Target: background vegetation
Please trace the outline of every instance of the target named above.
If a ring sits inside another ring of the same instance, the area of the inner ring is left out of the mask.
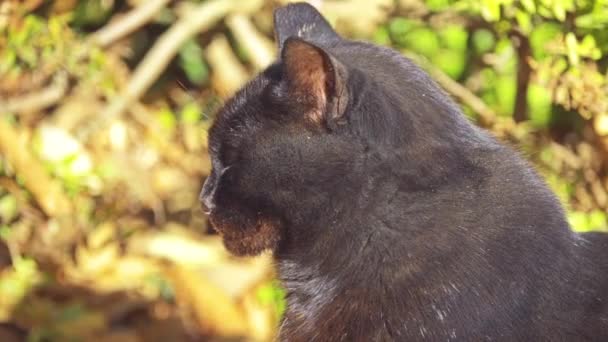
[[[114,341],[219,340],[237,336],[263,341],[272,337],[284,305],[268,256],[244,260],[228,256],[200,213],[196,198],[209,166],[206,150],[206,130],[222,101],[273,60],[276,52],[272,40],[272,9],[286,1],[258,0],[171,1],[167,0],[3,0],[0,9],[0,341]],[[568,208],[569,218],[576,231],[607,230],[608,200],[608,0],[313,0],[343,35],[393,46],[425,68],[462,106],[471,119],[524,152],[533,161]]]

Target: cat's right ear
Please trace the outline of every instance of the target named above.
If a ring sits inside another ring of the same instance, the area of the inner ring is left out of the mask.
[[[310,4],[303,2],[297,3],[289,4],[274,11],[274,25],[275,37],[278,44],[279,51],[282,51],[286,40],[290,37],[297,37],[321,46],[337,41],[341,39],[331,26],[319,12]]]
[[[344,123],[346,108],[348,104],[349,96],[347,85],[347,70],[343,64],[323,49],[299,38],[291,37],[286,40],[281,53],[281,60],[289,98],[298,103],[305,109],[303,115],[310,122],[330,127],[336,124]]]

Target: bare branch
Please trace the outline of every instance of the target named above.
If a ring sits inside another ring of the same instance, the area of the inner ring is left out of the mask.
[[[517,69],[517,91],[513,111],[513,117],[516,122],[521,122],[528,119],[527,93],[529,86],[531,71],[531,67],[528,60],[531,58],[531,50],[530,43],[527,37],[517,29],[512,29],[509,34],[515,48],[516,48],[518,60]]]
[[[93,34],[90,39],[92,43],[102,46],[106,46],[123,37],[131,33],[148,22],[156,16],[171,0],[147,0],[149,1],[144,1],[137,7],[125,15],[111,22]]]
[[[234,54],[226,37],[222,35],[217,35],[207,47],[206,56],[209,63],[214,71],[212,75],[212,84],[214,89],[224,98],[231,96],[235,92],[247,81],[248,73],[238,59]]]
[[[248,17],[242,14],[236,14],[227,18],[226,22],[228,27],[238,42],[247,52],[252,64],[257,71],[263,70],[275,60],[274,44],[260,33],[251,22]]]
[[[46,214],[52,217],[61,218],[70,217],[72,210],[72,205],[59,183],[48,175],[39,161],[31,156],[26,145],[24,140],[20,138],[16,128],[11,126],[6,120],[0,119],[0,152],[6,159],[14,169],[24,183],[26,188],[32,193],[34,197]]]
[[[10,98],[5,100],[0,99],[0,108],[2,108],[4,112],[11,113],[36,112],[53,105],[63,98],[67,91],[68,87],[68,79],[67,74],[63,72],[59,72],[54,78],[50,86],[39,91],[14,98]]]
[[[230,12],[252,12],[261,6],[262,0],[241,1],[235,0],[209,0],[196,7],[183,18],[179,20],[165,33],[159,39],[146,55],[135,71],[129,83],[122,96],[118,97],[105,108],[101,115],[99,125],[107,122],[122,114],[126,108],[143,94],[159,76],[177,53],[183,43],[195,35],[210,28]],[[95,127],[89,127],[88,132]]]

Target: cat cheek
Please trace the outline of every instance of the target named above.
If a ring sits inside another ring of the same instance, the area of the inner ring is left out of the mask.
[[[237,256],[253,256],[258,255],[266,250],[276,250],[281,239],[283,228],[281,220],[274,218],[259,215],[254,219],[245,217],[242,215],[222,215],[218,213],[210,216],[210,220],[212,225],[222,237],[224,245],[228,251]]]

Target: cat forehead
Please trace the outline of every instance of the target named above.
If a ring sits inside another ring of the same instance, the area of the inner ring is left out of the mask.
[[[221,109],[218,111],[212,126],[209,132],[209,146],[213,153],[219,151],[223,144],[239,139],[241,135],[245,135],[251,132],[256,127],[263,123],[261,121],[265,109],[261,99],[264,91],[269,82],[268,77],[262,74],[260,74],[250,81],[225,102]]]
[[[268,85],[268,80],[262,75],[258,75],[240,89],[226,101],[218,113],[216,119],[216,123],[227,123],[230,121],[234,121],[239,117],[243,117],[253,113],[259,106],[260,99],[266,86]]]

